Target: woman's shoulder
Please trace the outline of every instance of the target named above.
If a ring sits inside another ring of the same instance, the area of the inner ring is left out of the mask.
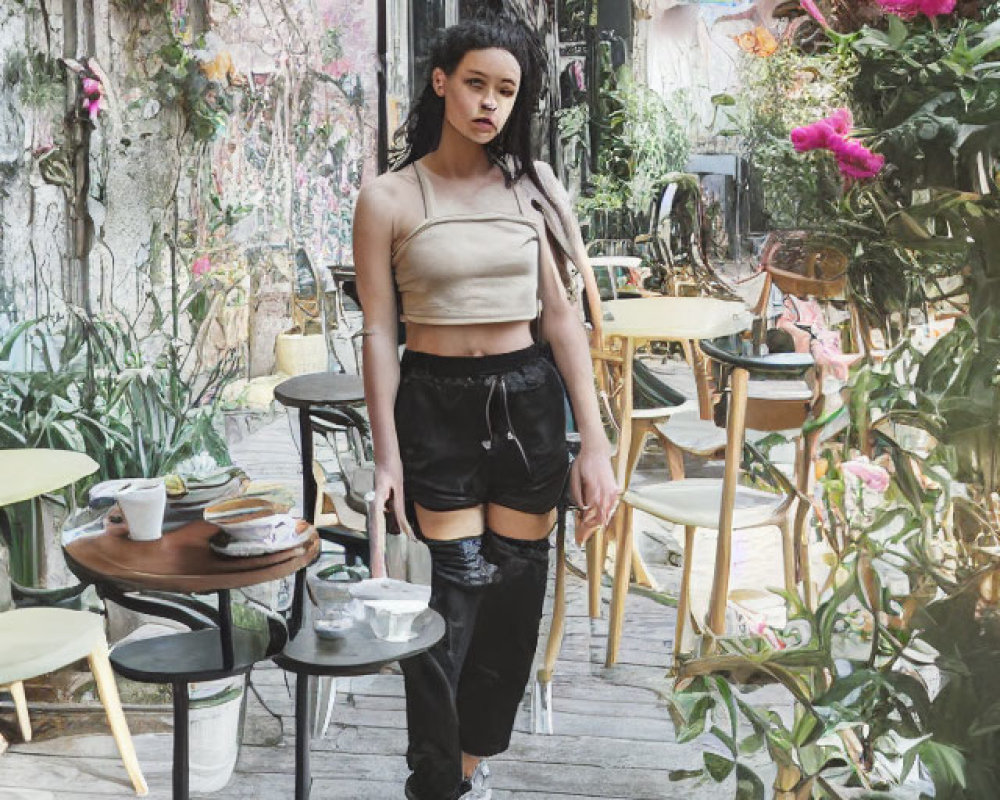
[[[391,170],[383,173],[363,183],[361,189],[361,194],[371,197],[380,197],[384,195],[394,196],[401,190],[417,186],[417,180],[412,166],[408,166],[398,170]]]
[[[398,171],[388,171],[362,183],[357,202],[360,209],[374,209],[381,217],[390,216],[395,217],[397,212],[404,212],[413,206],[414,199],[419,193],[419,187],[412,167],[408,166]]]

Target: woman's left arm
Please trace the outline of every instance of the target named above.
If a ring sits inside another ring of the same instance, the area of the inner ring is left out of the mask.
[[[611,464],[611,449],[600,418],[588,339],[582,321],[560,282],[549,242],[542,235],[539,294],[543,306],[540,321],[542,338],[550,344],[556,364],[567,388],[581,440],[581,450],[571,473],[571,491],[575,500],[584,511],[581,521],[584,540],[597,526],[608,524],[620,493]]]

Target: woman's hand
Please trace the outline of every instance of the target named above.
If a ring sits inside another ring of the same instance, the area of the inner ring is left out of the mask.
[[[584,544],[597,528],[608,524],[617,504],[620,493],[611,464],[610,453],[605,441],[605,446],[591,447],[583,446],[571,469],[570,476],[570,491],[573,501],[581,510],[576,529],[575,537],[578,544]]]
[[[406,517],[403,486],[403,470],[401,460],[397,458],[387,463],[376,463],[374,478],[374,491],[373,506],[377,509],[383,509],[390,508],[401,530],[413,541],[416,537]]]

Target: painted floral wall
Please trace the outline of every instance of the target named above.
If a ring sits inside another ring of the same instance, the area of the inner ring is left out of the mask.
[[[18,320],[61,312],[68,302],[98,315],[117,316],[145,328],[238,344],[262,326],[278,329],[286,325],[292,249],[303,245],[318,266],[350,261],[350,219],[361,179],[375,171],[376,111],[375,0],[260,0],[224,3],[207,0],[118,0],[55,4],[21,0],[0,4],[0,334]],[[275,295],[268,314],[255,314],[255,302]],[[219,323],[213,332],[204,322],[211,317]]]

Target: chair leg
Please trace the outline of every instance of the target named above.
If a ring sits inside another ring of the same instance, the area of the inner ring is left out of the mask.
[[[803,519],[803,524],[799,525],[797,516],[795,526],[793,530],[793,540],[798,559],[800,577],[803,587],[803,601],[808,609],[813,610],[815,605],[816,599],[811,576],[811,566],[807,528]]]
[[[637,464],[641,457],[647,434],[651,432],[652,428],[649,422],[643,419],[633,420],[628,453],[626,458],[624,480],[622,484],[622,490],[627,489]]]
[[[749,372],[745,369],[738,367],[733,370],[730,383],[730,395],[727,424],[727,440],[726,455],[718,530],[718,541],[708,617],[709,628],[717,637],[725,634],[726,616],[731,568],[733,523],[736,490],[744,442],[748,378]],[[715,643],[713,638],[702,648],[706,655],[714,651]]]
[[[690,580],[691,576],[696,526],[685,526],[685,535],[682,574],[675,629],[673,653],[673,669],[676,673],[679,666],[679,658],[682,651],[684,633],[691,607],[690,596]]]
[[[659,437],[663,447],[666,456],[667,466],[672,480],[683,480],[685,477],[685,470],[682,450],[666,437],[661,434]]]
[[[566,605],[565,598],[566,554],[565,549],[566,507],[560,506],[557,520],[555,580],[552,618],[542,666],[537,672],[532,701],[532,729],[534,733],[553,734],[554,730],[551,699],[551,683],[557,659],[562,645],[565,628]]]
[[[586,546],[588,589],[588,608],[589,616],[593,619],[599,619],[601,615],[601,581],[606,550],[606,532],[603,525],[595,530],[587,542]]]
[[[8,688],[13,698],[17,717],[22,737],[25,742],[30,742],[32,738],[32,733],[23,683],[24,682],[18,681],[11,684]]]
[[[782,546],[784,581],[785,589],[790,593],[796,593],[796,571],[795,567],[796,557],[795,543],[793,535],[793,526],[790,515],[786,513],[778,523],[782,539]]]
[[[796,503],[793,537],[799,561],[799,576],[803,584],[803,599],[807,608],[812,609],[815,602],[808,551],[807,517],[811,506],[800,496]],[[803,436],[799,444],[797,486],[801,494],[807,497],[811,494],[813,459],[820,433],[816,431]]]
[[[631,506],[623,504],[619,511],[622,517],[616,550],[615,572],[611,603],[609,614],[609,630],[605,666],[609,667],[616,664],[624,621],[625,605],[632,571],[633,541],[633,512]]]
[[[144,796],[148,793],[148,787],[138,762],[131,736],[121,705],[115,680],[108,656],[107,644],[103,640],[88,656],[89,665],[95,679],[100,697],[116,744],[122,760],[137,795]]]
[[[566,612],[565,593],[566,560],[565,549],[565,510],[560,509],[557,526],[555,578],[553,610],[553,615],[542,668],[538,672],[538,680],[544,683],[551,681],[563,638]]]

